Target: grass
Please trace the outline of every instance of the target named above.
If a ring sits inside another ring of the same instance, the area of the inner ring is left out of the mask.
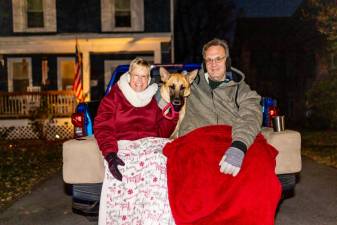
[[[329,130],[327,131],[301,131],[302,139],[302,155],[306,156],[316,161],[321,164],[337,168],[337,131]]]
[[[0,145],[0,211],[2,211],[9,206],[15,201],[25,195],[31,192],[31,191],[36,185],[61,169],[62,165],[62,144],[55,142],[49,142],[38,140],[25,140],[5,141],[1,140]]]

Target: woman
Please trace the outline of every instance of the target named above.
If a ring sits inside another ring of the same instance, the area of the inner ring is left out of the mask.
[[[105,159],[105,178],[103,183],[100,206],[99,224],[169,224],[173,222],[167,198],[167,189],[165,169],[166,159],[162,154],[157,154],[168,141],[167,137],[173,132],[179,118],[179,113],[173,112],[173,120],[165,119],[154,97],[158,89],[157,83],[150,85],[150,65],[141,58],[136,58],[130,63],[129,72],[122,75],[117,85],[113,86],[110,92],[101,102],[94,123],[95,136],[99,147]]]

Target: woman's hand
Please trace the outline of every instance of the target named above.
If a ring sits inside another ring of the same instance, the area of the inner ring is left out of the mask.
[[[117,166],[120,165],[120,166],[124,166],[125,164],[117,155],[117,153],[113,152],[114,153],[109,153],[109,154],[105,156],[105,160],[108,162],[109,168],[109,169],[111,173],[117,180],[122,181],[122,175],[119,170]]]

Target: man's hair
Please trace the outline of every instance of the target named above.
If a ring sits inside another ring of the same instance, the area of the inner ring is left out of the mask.
[[[129,72],[131,72],[136,65],[139,66],[146,67],[150,72],[150,64],[145,60],[139,57],[137,57],[131,61],[130,64],[129,68]]]
[[[225,51],[226,57],[227,59],[229,56],[229,49],[228,45],[226,41],[215,38],[215,39],[212,40],[206,43],[203,47],[202,52],[203,58],[205,58],[205,54],[209,47],[210,48],[212,46],[219,46],[223,47]]]

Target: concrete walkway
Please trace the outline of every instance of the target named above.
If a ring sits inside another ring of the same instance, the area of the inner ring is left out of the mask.
[[[332,168],[320,165],[306,158],[303,158],[303,170],[301,174],[301,178],[296,188],[296,195],[282,203],[275,223],[277,225],[337,225],[337,169]],[[61,174],[59,173],[44,183],[30,194],[18,201],[0,215],[0,225],[96,225],[98,222],[90,222],[84,217],[72,213],[71,208],[71,197],[65,194],[64,187]]]

